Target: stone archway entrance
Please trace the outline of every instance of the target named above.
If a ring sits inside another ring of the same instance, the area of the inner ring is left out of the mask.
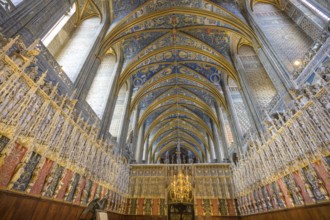
[[[178,203],[168,204],[168,220],[194,220],[194,205],[192,204]]]

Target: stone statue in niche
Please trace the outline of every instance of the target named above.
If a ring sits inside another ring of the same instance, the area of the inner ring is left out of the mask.
[[[277,184],[274,181],[272,184],[272,187],[274,194],[275,203],[281,208],[285,208],[286,206],[285,207],[284,197],[282,193],[278,188]]]
[[[92,187],[92,182],[91,180],[87,180],[86,183],[86,184],[83,190],[81,200],[83,204],[86,204],[88,200],[89,195],[91,187]]]
[[[46,181],[42,195],[49,197],[51,197],[53,196],[56,189],[58,185],[58,183],[63,172],[64,168],[58,165],[56,165],[53,170],[48,176],[46,180]]]
[[[13,188],[13,189],[21,191],[25,191],[32,177],[33,172],[38,164],[41,157],[40,155],[33,152],[29,160],[24,168],[24,170],[23,172],[17,181],[14,183]]]
[[[67,186],[65,190],[64,197],[65,200],[70,201],[72,201],[68,199],[72,199],[69,197],[71,197],[70,192],[73,191],[74,191],[75,183],[74,185],[75,178],[73,181],[72,178],[68,181]]]
[[[55,174],[55,170],[56,170],[54,167],[53,169],[46,177],[45,183],[44,184],[43,189],[41,193],[44,196],[50,195],[49,191],[48,191],[50,187],[53,180],[53,175]]]
[[[272,204],[274,204],[274,208],[275,208],[279,207],[279,203],[276,197],[276,195],[273,191],[273,195],[272,193],[270,200],[271,199]]]
[[[54,183],[53,187],[54,185],[53,190],[53,196],[56,196],[59,192],[63,185],[64,184],[62,180],[65,176],[65,171],[63,171],[63,176],[59,176],[58,180],[57,178],[57,182],[56,187]],[[56,176],[55,175],[54,182],[56,179],[55,180]]]
[[[241,197],[241,204],[242,214],[248,214],[249,213],[249,209],[248,205],[246,201],[246,198],[245,197]]]
[[[308,194],[310,197],[311,198],[312,198],[315,203],[314,195],[312,191],[311,187],[307,181],[304,181],[304,183],[305,189]]]
[[[286,204],[285,201],[284,203],[285,199],[283,194],[280,190],[279,195],[279,196],[277,200],[278,201],[278,205],[282,208],[286,208]]]
[[[202,202],[203,207],[204,211],[204,215],[209,216],[211,215],[211,209],[210,200],[208,199],[203,199]]]
[[[305,167],[304,172],[306,178],[306,182],[310,185],[312,193],[313,193],[315,200],[320,201],[325,200],[327,194],[322,182],[317,176],[313,168],[306,168]]]
[[[253,213],[254,211],[252,206],[251,203],[250,199],[246,198],[248,211],[249,213]]]
[[[255,203],[259,212],[262,211],[262,204],[258,196],[258,193],[256,189],[254,192],[254,197]]]
[[[267,210],[267,205],[265,199],[264,195],[263,197],[262,189],[259,189],[258,192],[259,199],[262,207],[262,210]]]
[[[41,158],[34,171],[33,171],[31,179],[28,185],[26,190],[29,192],[31,191],[31,189],[34,185],[41,174],[40,172],[41,172],[43,166],[49,162],[45,157],[41,157]]]
[[[219,199],[219,208],[221,215],[225,215],[224,216],[228,214],[226,200],[222,199]]]
[[[272,209],[272,204],[271,204],[269,195],[266,190],[264,186],[260,189],[262,190],[262,195],[263,195],[266,206],[266,207],[268,210]]]
[[[301,193],[301,191],[294,181],[291,175],[288,175],[284,177],[284,181],[288,187],[290,196],[293,202],[293,204],[298,205],[303,205],[304,203]]]
[[[151,215],[151,210],[152,212],[151,208],[152,209],[151,199],[145,199],[145,211],[144,209],[145,214]]]
[[[250,197],[248,196],[246,197],[249,211],[249,213],[254,213],[255,212],[253,204]]]

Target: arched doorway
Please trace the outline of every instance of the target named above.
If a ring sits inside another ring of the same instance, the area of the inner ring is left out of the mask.
[[[168,205],[168,219],[171,220],[194,220],[194,206],[193,204],[185,203],[174,203]]]

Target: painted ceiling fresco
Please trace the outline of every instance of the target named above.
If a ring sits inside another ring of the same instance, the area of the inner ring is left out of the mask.
[[[113,3],[112,7],[113,9],[113,17],[114,21],[118,21],[122,19],[126,16],[132,11],[142,4],[148,0],[113,0],[112,3]]]
[[[238,77],[231,58],[232,53],[240,42],[244,42],[254,46],[257,42],[240,11],[240,6],[237,0],[171,0],[114,0],[112,4],[113,16],[113,24],[103,43],[104,50],[119,46],[124,59],[123,69],[119,81],[119,88],[129,81],[133,87],[133,95],[130,107],[130,114],[137,108],[141,108],[143,112],[139,119],[138,126],[145,125],[145,140],[149,138],[147,149],[152,153],[153,162],[158,162],[163,156],[176,151],[178,140],[182,141],[183,150],[203,162],[210,148],[207,136],[213,141],[212,124],[219,127],[220,123],[214,108],[218,105],[227,108],[221,87],[222,81],[229,77],[236,81]]]
[[[239,0],[213,0],[211,1],[218,5],[222,7],[227,9],[229,11],[239,17],[243,20],[245,20],[240,11]]]

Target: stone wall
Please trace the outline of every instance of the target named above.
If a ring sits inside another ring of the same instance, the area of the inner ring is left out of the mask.
[[[277,93],[277,92],[274,86],[258,57],[251,48],[247,47],[241,47],[239,51],[239,57],[241,61],[242,65],[244,69],[244,77],[246,80],[248,85],[248,89],[251,93],[252,97],[253,97],[260,112],[267,109],[267,107]]]
[[[76,10],[74,6],[69,12],[62,16],[60,20],[54,26],[44,38],[43,41],[50,53],[51,53],[55,58],[63,46],[64,45],[68,42],[73,33],[76,28],[76,20],[77,22],[76,14]]]
[[[323,29],[326,24],[326,21],[319,16],[314,12],[299,1],[295,0],[288,0],[285,4],[284,9],[285,13],[299,26],[303,31],[315,41],[320,35]]]
[[[22,3],[14,7],[10,10],[0,7],[2,17],[0,19],[0,24],[3,29],[1,33],[5,34],[8,38],[18,34],[23,36],[25,42],[29,44],[35,40],[33,39],[42,38],[49,31],[62,16],[70,7],[69,1],[65,0],[56,1],[48,0],[24,0]]]
[[[293,21],[284,13],[271,5],[265,4],[256,4],[254,8],[253,14],[256,22],[262,30],[266,38],[276,53],[279,59],[284,65],[289,72],[293,72],[295,70],[294,61],[303,59],[304,55],[309,48],[313,41],[310,37],[303,32],[301,28],[297,27]]]

